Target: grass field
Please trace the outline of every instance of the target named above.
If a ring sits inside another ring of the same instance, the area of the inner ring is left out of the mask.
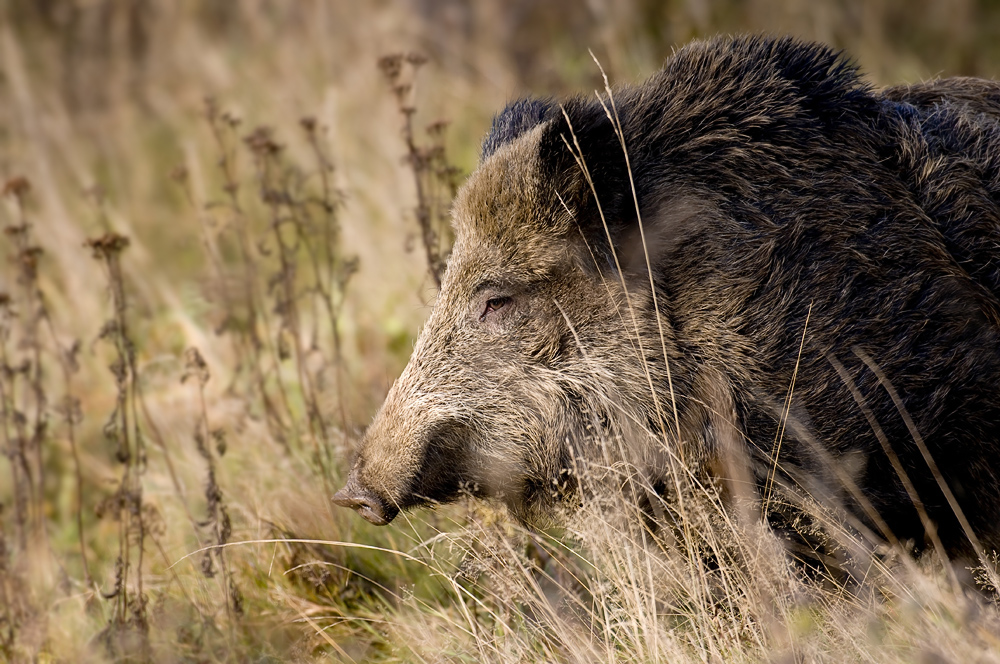
[[[591,50],[615,81],[636,81],[654,72],[673,45],[718,32],[767,30],[820,39],[849,50],[878,85],[954,74],[1000,77],[1000,6],[990,2],[711,0],[687,2],[355,2],[8,0],[0,6],[0,222],[5,228],[0,278],[0,661],[331,661],[1000,662],[1000,613],[986,595],[967,594],[951,570],[931,557],[916,561],[885,551],[874,557],[846,531],[840,540],[866,572],[861,591],[849,592],[826,579],[802,580],[769,532],[734,527],[711,495],[693,495],[685,509],[698,541],[654,542],[638,530],[623,496],[591,501],[553,530],[528,533],[488,505],[469,501],[435,511],[403,515],[381,530],[331,503],[360,435],[403,365],[436,294],[426,246],[446,251],[448,206],[455,186],[473,169],[492,113],[518,94],[557,95],[603,87]],[[719,569],[706,569],[703,550],[712,551]]]

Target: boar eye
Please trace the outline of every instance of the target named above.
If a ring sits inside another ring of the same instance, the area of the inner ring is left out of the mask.
[[[479,317],[480,322],[483,322],[491,312],[497,312],[502,310],[508,306],[512,302],[512,298],[508,296],[501,296],[492,298],[486,301],[482,312]]]

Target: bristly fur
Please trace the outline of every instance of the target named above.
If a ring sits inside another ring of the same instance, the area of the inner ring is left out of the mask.
[[[480,159],[484,160],[493,155],[498,148],[518,138],[527,131],[544,121],[551,113],[554,107],[551,103],[535,99],[521,99],[512,103],[494,117],[490,132],[483,142]]]
[[[695,475],[735,482],[745,473],[766,497],[773,485],[844,507],[858,525],[893,541],[943,545],[953,556],[972,553],[970,537],[988,549],[1000,546],[1000,85],[989,81],[953,79],[877,91],[835,50],[786,38],[738,37],[691,43],[666,61],[664,69],[642,84],[615,89],[613,102],[580,96],[558,103],[521,99],[499,114],[483,145],[483,159],[455,202],[457,241],[437,303],[410,361],[369,431],[350,479],[397,509],[454,498],[463,488],[501,498],[527,519],[573,491],[573,459],[630,463],[654,485],[678,471],[669,459],[682,456]],[[652,266],[656,305],[649,288],[645,257]]]

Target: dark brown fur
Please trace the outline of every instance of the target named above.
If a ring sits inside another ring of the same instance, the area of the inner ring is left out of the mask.
[[[499,498],[528,521],[574,489],[574,458],[630,463],[654,485],[663,484],[684,463],[700,475],[786,486],[845,507],[861,522],[888,539],[939,542],[953,555],[1000,544],[1000,87],[994,82],[957,78],[876,92],[838,54],[822,46],[781,39],[742,37],[696,42],[679,51],[648,82],[614,91],[614,110],[593,98],[517,102],[500,114],[484,144],[483,162],[462,189],[453,212],[457,240],[439,298],[406,368],[368,432],[345,489],[336,498],[378,524],[390,521],[400,509],[452,499],[464,491]],[[619,119],[626,155],[607,111]]]

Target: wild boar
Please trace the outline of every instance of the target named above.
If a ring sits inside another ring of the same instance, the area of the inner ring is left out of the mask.
[[[452,208],[456,240],[438,298],[407,365],[364,437],[346,484],[334,499],[375,524],[389,524],[400,510],[450,501],[465,493],[499,499],[520,519],[531,524],[576,495],[578,459],[628,463],[651,487],[668,488],[672,473],[686,472],[725,484],[744,480],[757,487],[767,513],[767,494],[780,484],[838,504],[881,538],[942,547],[952,556],[1000,547],[1000,88],[992,81],[956,79],[876,90],[840,52],[794,39],[753,36],[696,41],[675,53],[647,82],[614,90],[613,95],[513,102],[495,118],[479,163]]]

